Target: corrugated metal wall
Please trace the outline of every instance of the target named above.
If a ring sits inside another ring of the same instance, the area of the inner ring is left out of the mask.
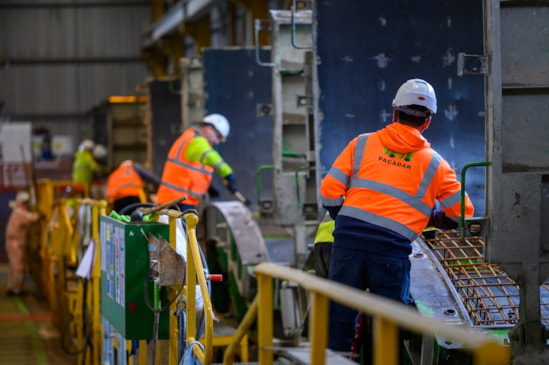
[[[83,138],[91,137],[93,128],[91,110],[110,95],[133,95],[137,85],[145,82],[150,73],[140,56],[141,50],[140,38],[142,30],[150,23],[150,1],[106,1],[10,0],[3,0],[0,4],[0,101],[5,104],[1,113],[4,120],[23,120],[32,121],[34,127],[49,127],[52,134],[72,135],[75,139],[75,145]]]

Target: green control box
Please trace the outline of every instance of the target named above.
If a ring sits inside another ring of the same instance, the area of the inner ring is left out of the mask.
[[[154,311],[153,291],[154,287],[150,277],[150,267],[148,246],[148,238],[150,234],[156,237],[162,236],[169,242],[169,228],[168,224],[137,222],[127,223],[121,222],[107,216],[101,216],[100,221],[101,263],[101,313],[126,340],[144,340],[153,339]],[[160,312],[158,331],[158,339],[169,339],[169,309]],[[168,302],[167,288],[161,287],[161,307],[166,307]]]

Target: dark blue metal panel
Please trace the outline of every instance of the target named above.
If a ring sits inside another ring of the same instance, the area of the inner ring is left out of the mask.
[[[181,124],[181,97],[180,93],[181,85],[181,81],[177,79],[171,80],[154,80],[149,83],[150,108],[151,118],[149,130],[149,137],[151,141],[150,148],[151,161],[149,161],[151,170],[158,176],[162,176],[163,169],[166,158],[172,145],[179,136],[182,131]]]
[[[272,164],[272,116],[258,116],[257,110],[259,104],[272,104],[271,95],[271,78],[272,72],[271,68],[258,65],[256,61],[254,49],[208,49],[203,52],[203,59],[206,100],[206,113],[219,113],[224,115],[230,120],[231,130],[228,140],[216,148],[233,169],[239,189],[244,195],[254,203],[252,209],[256,208],[256,173],[259,167],[263,165]],[[235,200],[223,186],[217,175],[212,184],[221,193],[220,200]],[[272,181],[265,177],[261,186],[262,196],[272,196]],[[267,50],[260,50],[260,60],[270,60],[270,52]]]
[[[379,129],[391,122],[392,112],[391,104],[398,87],[409,78],[424,78],[434,86],[438,100],[438,111],[424,135],[438,152],[449,162],[459,175],[464,164],[485,160],[484,125],[484,81],[482,76],[475,75],[457,76],[457,53],[462,52],[470,54],[483,54],[482,2],[474,0],[452,1],[426,0],[421,2],[396,0],[370,1],[342,0],[338,1],[317,0],[317,27],[318,77],[320,93],[319,108],[325,118],[320,123],[321,142],[320,159],[322,172],[326,172],[345,145],[358,134]],[[468,170],[466,188],[476,207],[476,216],[484,215],[485,172],[482,167]]]

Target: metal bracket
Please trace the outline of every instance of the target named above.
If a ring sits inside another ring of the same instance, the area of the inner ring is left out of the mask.
[[[488,74],[488,57],[481,55],[468,55],[464,53],[459,53],[457,61],[457,72],[458,76],[462,76],[465,74]]]
[[[162,236],[156,237],[149,233],[148,239],[150,260],[151,260],[151,270],[154,270],[159,280],[159,285],[163,286],[182,285],[185,283],[185,270],[186,264],[183,259],[170,245]]]
[[[312,47],[310,46],[304,46],[298,45],[296,44],[295,35],[296,30],[295,19],[295,15],[294,15],[297,10],[298,9],[302,10],[307,9],[310,7],[312,8],[312,1],[308,0],[298,1],[294,0],[292,1],[291,14],[291,25],[292,23],[291,38],[292,46],[297,49],[312,49]]]
[[[261,104],[257,104],[256,107],[256,115],[259,117],[268,116],[272,116],[273,114],[273,109],[272,104],[267,104],[263,103]]]
[[[255,19],[255,28],[254,26],[255,34],[255,47],[256,61],[258,65],[268,67],[273,67],[275,63],[269,62],[264,62],[260,59],[259,48],[260,50],[259,39],[259,33],[262,31],[271,31],[270,26],[271,24],[269,20],[261,19]]]
[[[312,107],[313,102],[313,98],[312,96],[302,95],[297,95],[296,102],[297,100],[296,106],[297,108],[308,107]]]

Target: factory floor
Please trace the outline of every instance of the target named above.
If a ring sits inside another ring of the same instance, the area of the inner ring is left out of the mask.
[[[25,295],[17,296],[6,296],[6,287],[8,272],[7,262],[0,264],[0,364],[13,365],[71,365],[75,364],[75,359],[63,350],[61,344],[61,335],[52,322],[52,316],[47,301],[39,296],[38,291],[28,276],[25,282]]]

